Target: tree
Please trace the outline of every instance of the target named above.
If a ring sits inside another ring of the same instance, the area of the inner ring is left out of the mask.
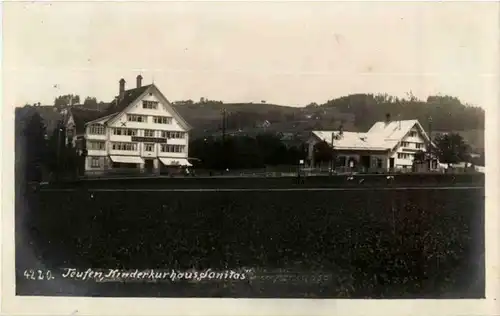
[[[70,141],[67,145],[66,142],[66,130],[61,120],[59,121],[57,126],[48,140],[48,149],[47,154],[48,168],[55,176],[59,177],[65,175],[73,177],[77,175],[79,159],[78,154]]]
[[[79,104],[80,102],[80,96],[78,95],[69,94],[67,95],[58,96],[54,101],[54,106],[55,106],[59,108],[70,106],[68,105]]]
[[[86,97],[83,104],[84,107],[92,109],[97,109],[99,104],[96,98],[94,97]]]
[[[427,153],[421,150],[415,153],[413,162],[417,164],[420,164],[426,162],[428,160],[429,156]]]
[[[258,149],[262,157],[263,161],[266,165],[274,165],[285,164],[287,159],[287,149],[281,140],[281,138],[276,135],[272,133],[260,133],[256,138],[258,146]]]
[[[467,162],[470,160],[469,151],[469,147],[466,143],[461,135],[457,133],[450,133],[448,134],[442,134],[437,136],[434,142],[436,146],[437,154],[440,161],[444,163],[451,164],[462,162]]]
[[[24,158],[24,163],[25,181],[41,181],[42,179],[43,169],[45,164],[46,146],[46,128],[42,118],[38,112],[35,112],[29,117],[23,133],[24,139],[24,150],[23,154]]]

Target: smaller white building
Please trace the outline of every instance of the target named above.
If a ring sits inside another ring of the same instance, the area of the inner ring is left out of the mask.
[[[163,169],[174,168],[191,165],[188,159],[190,125],[183,119],[157,87],[153,84],[142,87],[142,78],[139,74],[137,78],[137,87],[125,90],[125,80],[121,79],[119,85],[119,94],[107,107],[106,111],[78,110],[71,110],[66,121],[67,131],[74,130],[76,149],[86,153],[84,160],[84,169],[86,174],[103,172],[115,169],[135,169],[150,173],[158,173]]]
[[[390,115],[387,115],[386,120],[377,122],[365,133],[337,131],[313,131],[308,141],[308,158],[312,166],[317,165],[314,159],[314,152],[316,144],[323,141],[332,146],[336,157],[335,167],[355,168],[385,170],[402,169],[411,169],[413,165],[415,154],[420,151],[426,152],[432,144],[430,139],[421,125],[418,120],[405,120],[391,121]],[[434,160],[428,168],[433,169],[438,169],[438,163]]]

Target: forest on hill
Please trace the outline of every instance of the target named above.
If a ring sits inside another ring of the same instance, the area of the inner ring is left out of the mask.
[[[337,130],[341,124],[346,131],[367,131],[375,121],[384,120],[388,112],[393,120],[418,119],[426,130],[437,134],[452,132],[460,134],[473,149],[480,151],[484,150],[484,138],[485,112],[481,107],[464,104],[456,97],[444,95],[429,96],[426,100],[420,100],[409,92],[403,99],[385,94],[353,94],[332,99],[322,104],[311,103],[302,107],[295,107],[272,104],[262,101],[258,103],[227,103],[202,98],[196,102],[190,100],[172,102],[177,111],[192,125],[191,137],[196,138],[216,135],[221,133],[223,119],[225,115],[226,131],[233,134],[255,135],[264,132],[278,132],[295,134],[296,136],[305,135],[312,130]],[[54,102],[55,106],[60,108],[71,104],[80,104],[80,96],[71,94],[57,97]],[[107,103],[99,102],[95,97],[86,97],[82,105],[90,109],[103,110],[107,107]]]
[[[226,124],[228,131],[257,132],[264,128],[268,131],[277,131],[291,133],[298,133],[317,129],[337,129],[342,124],[345,130],[354,131],[367,131],[375,121],[385,120],[386,113],[390,113],[393,120],[418,119],[426,130],[434,133],[453,132],[459,133],[473,148],[484,149],[484,136],[485,112],[481,107],[464,104],[456,97],[448,96],[431,96],[425,100],[420,100],[411,94],[404,98],[399,98],[384,94],[354,94],[330,100],[322,104],[312,103],[304,107],[293,107],[262,103],[223,103],[219,101],[204,100],[200,102],[185,101],[175,102],[175,107],[188,122],[194,127],[193,134],[196,137],[220,132],[222,125],[222,111],[226,110]]]

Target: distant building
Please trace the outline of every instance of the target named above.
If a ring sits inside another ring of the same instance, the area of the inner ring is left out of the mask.
[[[162,169],[181,166],[190,166],[188,159],[189,132],[191,128],[154,84],[142,86],[142,78],[139,74],[137,78],[137,87],[125,91],[125,80],[121,79],[119,83],[119,94],[107,107],[106,111],[86,110],[75,107],[68,111],[65,122],[68,133],[79,152],[86,152],[84,163],[85,173],[97,173],[115,169],[131,168],[153,173],[158,173]]]
[[[404,120],[392,121],[388,114],[385,121],[376,122],[368,132],[364,133],[337,131],[312,131],[311,135],[308,141],[308,157],[312,165],[315,165],[314,156],[314,146],[319,142],[324,141],[331,146],[332,142],[335,155],[336,155],[336,167],[361,167],[367,169],[380,169],[384,170],[395,169],[412,169],[415,154],[420,151],[426,152],[431,140],[421,125],[417,120]],[[438,163],[435,159],[431,164],[430,168],[434,169],[438,168]]]

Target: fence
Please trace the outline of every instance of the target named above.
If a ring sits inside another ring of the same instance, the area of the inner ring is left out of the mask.
[[[354,169],[347,167],[338,167],[333,170],[329,168],[308,168],[296,166],[279,166],[256,169],[224,170],[190,169],[190,173],[184,173],[181,168],[177,171],[170,171],[154,172],[143,169],[114,169],[94,171],[87,172],[82,178],[109,178],[132,177],[227,177],[296,177],[300,169],[300,176],[319,176],[338,175],[361,174],[442,174],[463,174],[478,173],[475,168],[454,168],[420,171],[415,171],[410,168],[404,169],[397,168],[393,169],[372,168]]]

